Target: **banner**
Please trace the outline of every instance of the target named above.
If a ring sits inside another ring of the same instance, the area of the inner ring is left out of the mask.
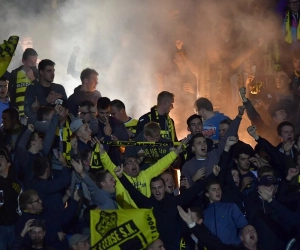
[[[144,141],[146,142],[128,141],[100,141],[102,145],[119,146],[148,146],[146,145],[155,146],[172,146],[172,145],[176,146],[180,145],[181,142],[171,142],[173,141],[167,142],[152,142]]]
[[[144,249],[159,237],[159,234],[156,227],[156,221],[153,214],[152,209],[125,209],[123,210],[91,210],[90,216],[91,218],[91,243],[92,249],[101,250],[133,250]]]

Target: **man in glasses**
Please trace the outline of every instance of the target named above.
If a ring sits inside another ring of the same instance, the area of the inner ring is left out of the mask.
[[[28,189],[22,193],[19,198],[19,203],[22,210],[22,214],[16,224],[15,229],[15,233],[19,236],[23,236],[22,246],[27,247],[31,246],[31,240],[28,234],[21,234],[27,222],[32,219],[37,220],[43,220],[46,232],[45,239],[45,244],[46,244],[56,249],[68,249],[68,243],[62,230],[62,219],[56,214],[43,211],[43,203],[38,194],[35,190]]]
[[[89,100],[84,100],[80,105],[78,111],[78,117],[85,121],[87,123],[88,123],[93,135],[97,134],[98,132],[98,122],[96,117],[97,111],[97,109],[93,102]]]
[[[172,145],[152,145],[148,144],[150,145],[130,146],[126,147],[125,153],[125,157],[133,156],[139,159],[141,170],[145,170],[155,163],[161,158],[170,152]],[[167,142],[171,142],[171,140],[161,137],[161,129],[159,124],[155,122],[149,122],[144,126],[144,130],[138,135],[132,141],[143,142],[157,142],[162,143]]]

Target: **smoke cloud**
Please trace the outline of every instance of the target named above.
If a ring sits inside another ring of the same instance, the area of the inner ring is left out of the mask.
[[[264,3],[269,1],[245,0],[208,1],[186,0],[145,1],[137,0],[120,1],[116,0],[64,0],[32,1],[0,0],[1,40],[11,35],[19,35],[21,39],[31,37],[40,59],[48,58],[56,62],[56,73],[55,82],[64,85],[69,96],[80,83],[80,79],[67,74],[67,66],[72,53],[77,54],[76,69],[77,73],[86,67],[95,68],[99,73],[99,81],[98,88],[102,95],[114,99],[121,99],[125,104],[129,115],[136,118],[149,111],[151,106],[155,105],[157,94],[163,89],[175,93],[175,106],[171,114],[175,119],[177,131],[181,137],[187,134],[185,121],[194,111],[193,102],[200,96],[205,96],[212,100],[218,110],[225,112],[233,118],[237,112],[237,104],[227,100],[235,99],[230,92],[230,77],[240,70],[246,60],[252,58],[252,63],[264,70],[260,63],[268,53],[268,44],[281,35],[280,30],[280,19],[274,11],[274,6]],[[183,41],[188,61],[177,55],[175,43],[178,39]],[[9,69],[13,69],[21,64],[21,50],[19,47]],[[218,77],[208,79],[204,77],[205,61],[211,63],[210,74]],[[257,49],[262,42],[265,47],[263,56]],[[255,61],[259,54],[259,63]],[[223,87],[218,86],[218,80]]]

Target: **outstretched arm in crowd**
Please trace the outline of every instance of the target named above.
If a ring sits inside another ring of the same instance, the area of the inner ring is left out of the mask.
[[[175,197],[176,203],[177,205],[184,206],[188,205],[194,198],[196,198],[199,193],[203,192],[204,189],[207,182],[212,179],[216,178],[215,171],[212,172],[207,178],[203,179],[205,176],[205,172],[202,173],[202,175],[199,180],[196,181],[195,184],[185,191],[183,195],[179,195]],[[199,170],[203,170],[205,168],[203,168]],[[214,167],[217,168],[218,166]],[[217,173],[218,175],[218,170]]]
[[[188,143],[189,139],[186,138],[181,141],[180,145],[175,148],[171,149],[171,152],[160,159],[154,164],[152,166],[145,170],[140,172],[141,175],[145,175],[147,178],[151,179],[154,177],[155,177],[160,174],[171,165],[178,156],[183,151],[183,147]]]
[[[284,154],[282,153],[268,141],[257,134],[256,126],[248,126],[247,130],[250,136],[254,138],[257,142],[259,144],[264,148],[269,155],[270,155],[273,167],[274,168],[279,172],[282,178],[284,178],[285,174],[285,170],[284,166],[286,157],[291,157],[290,155],[290,151],[292,150],[294,143],[295,142],[285,142],[283,145]]]
[[[293,229],[293,230],[297,229],[297,230],[293,232],[297,232],[299,235],[300,229],[300,225],[299,223],[300,219],[300,215],[299,213],[295,213],[291,211],[274,198],[273,193],[273,191],[268,188],[264,186],[259,186],[258,188],[258,192],[261,197],[264,201],[268,202],[271,207],[276,213],[280,220],[280,221],[284,222],[284,224],[290,229],[294,228]]]
[[[246,97],[246,87],[241,87],[239,90],[240,97],[243,103],[243,104],[246,108],[247,113],[248,117],[252,123],[256,125],[258,129],[262,131],[266,129],[266,125],[259,114],[254,107],[251,101],[247,98]]]
[[[203,220],[203,218],[199,219],[197,223],[193,221],[192,216],[191,210],[189,208],[187,213],[184,211],[181,206],[177,206],[179,214],[183,221],[186,222],[187,226],[189,227],[191,232],[195,235],[199,242],[209,250],[215,250],[213,249],[224,250],[231,250],[235,248],[232,246],[227,245],[221,242],[221,240],[210,232],[208,228],[204,225]]]
[[[80,48],[77,46],[73,48],[73,51],[68,62],[67,73],[67,74],[72,76],[73,78],[78,79],[80,78],[80,72],[76,71],[76,69],[75,69],[78,52],[80,51]]]
[[[85,173],[83,169],[82,162],[80,161],[76,161],[73,159],[72,158],[71,163],[72,165],[77,173],[78,173],[82,180],[87,186],[90,193],[92,202],[99,207],[100,207],[106,203],[107,197],[102,190],[100,190],[94,181]]]
[[[239,106],[238,109],[238,114],[234,120],[231,123],[223,138],[220,141],[217,149],[213,150],[211,150],[208,154],[209,156],[213,155],[212,156],[217,158],[219,159],[225,147],[226,143],[228,137],[237,135],[238,131],[242,118],[244,114],[245,107],[243,106]]]

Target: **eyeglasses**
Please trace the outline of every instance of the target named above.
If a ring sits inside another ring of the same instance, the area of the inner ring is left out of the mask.
[[[80,112],[77,114],[82,115],[86,115],[91,113],[89,112]]]
[[[32,204],[36,202],[41,202],[41,199],[39,197],[38,199],[28,203],[31,204]]]

